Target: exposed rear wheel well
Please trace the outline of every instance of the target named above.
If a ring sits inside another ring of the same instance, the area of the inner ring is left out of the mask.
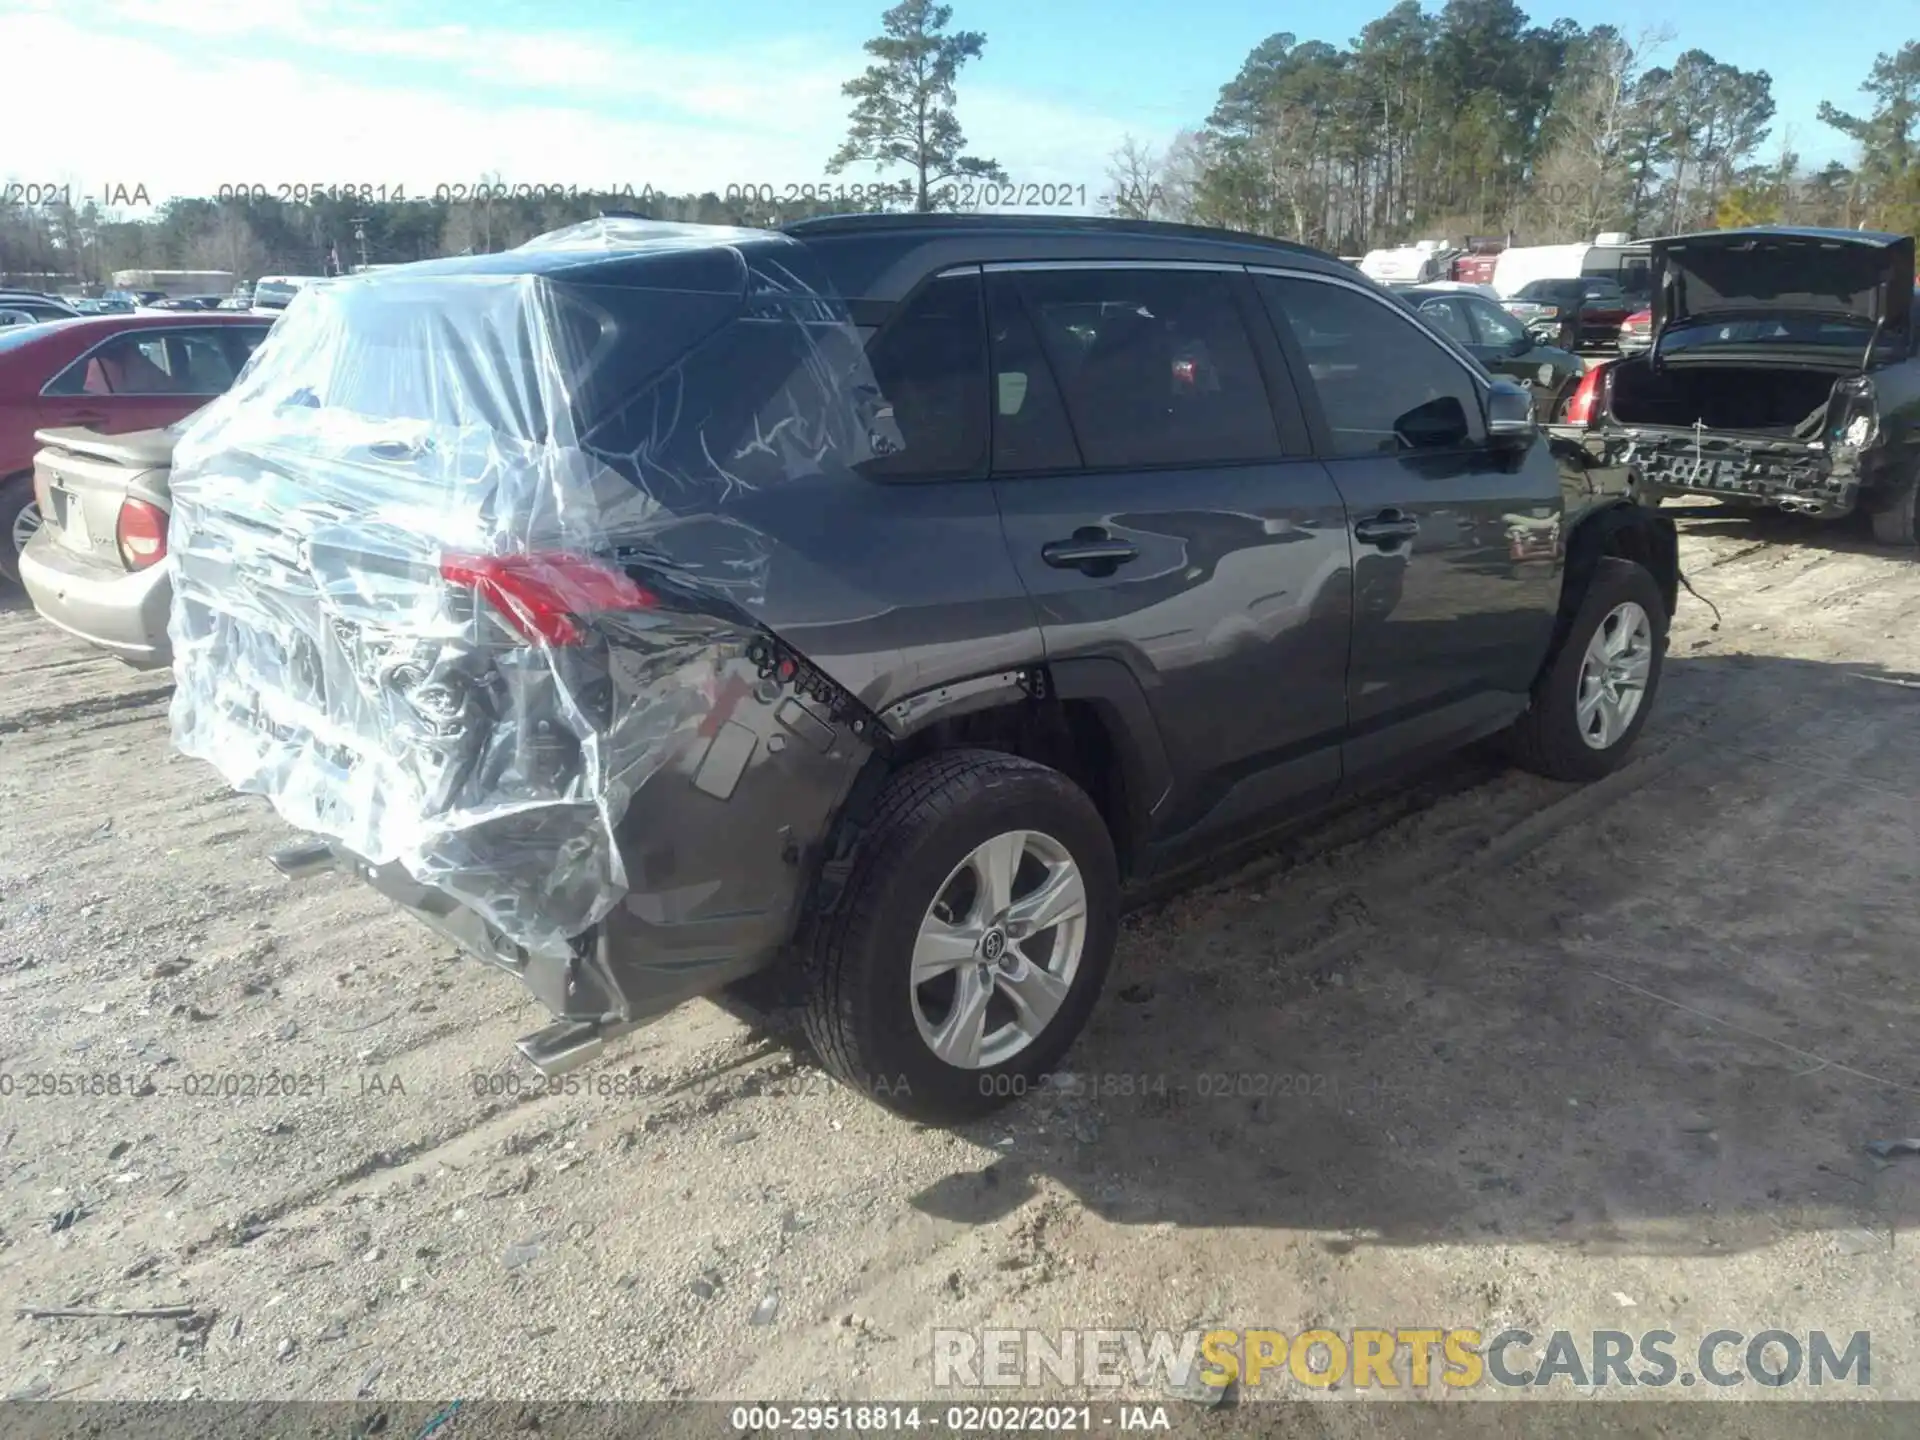
[[[987,749],[1018,756],[1059,770],[1089,795],[1107,827],[1125,879],[1135,838],[1124,768],[1101,710],[1089,701],[1050,699],[1023,699],[937,721],[871,758],[844,805],[821,871],[817,905],[831,907],[850,869],[851,857],[869,813],[889,777],[902,767],[929,755],[956,749]]]
[[[1560,616],[1555,638],[1555,651],[1578,611],[1602,558],[1615,557],[1638,565],[1650,572],[1661,594],[1669,621],[1675,612],[1680,584],[1677,533],[1673,520],[1651,508],[1630,503],[1612,506],[1584,518],[1569,536]]]
[[[1093,801],[1111,833],[1124,870],[1129,841],[1128,800],[1123,771],[1111,736],[1096,706],[1084,701],[1047,699],[1010,703],[936,722],[896,748],[889,764],[895,767],[939,751],[966,748],[997,750],[1050,766],[1074,781]]]

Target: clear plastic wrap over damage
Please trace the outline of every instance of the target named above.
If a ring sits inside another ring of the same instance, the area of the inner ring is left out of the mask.
[[[646,784],[702,747],[724,674],[761,636],[755,614],[794,558],[756,530],[752,512],[774,489],[858,463],[895,442],[854,329],[794,241],[767,233],[607,220],[571,228],[502,255],[435,262],[310,287],[290,307],[237,383],[179,439],[172,480],[174,742],[242,791],[268,796],[284,820],[462,901],[528,952],[558,953],[617,904],[628,886],[617,831],[646,825]]]

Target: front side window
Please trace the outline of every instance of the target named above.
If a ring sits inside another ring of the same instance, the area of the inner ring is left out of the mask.
[[[1409,317],[1368,296],[1341,285],[1292,277],[1260,276],[1257,286],[1276,324],[1291,331],[1301,350],[1329,432],[1334,457],[1462,449],[1485,442],[1486,431],[1477,377]]]
[[[1062,393],[1068,416],[1086,466],[1099,469],[1219,464],[1274,458],[1282,454],[1275,418],[1229,274],[1214,271],[1090,268],[1015,272],[1019,294]]]

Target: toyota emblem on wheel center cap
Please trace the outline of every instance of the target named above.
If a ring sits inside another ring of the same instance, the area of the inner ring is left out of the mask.
[[[997,927],[988,931],[981,941],[981,953],[983,960],[989,963],[997,963],[1006,952],[1007,944],[1004,932]]]

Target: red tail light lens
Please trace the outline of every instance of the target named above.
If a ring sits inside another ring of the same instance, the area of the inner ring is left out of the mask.
[[[1562,424],[1587,426],[1593,423],[1604,375],[1609,365],[1604,363],[1588,369],[1571,397]]]
[[[447,555],[441,559],[440,574],[449,583],[470,587],[528,640],[561,647],[581,644],[587,634],[580,620],[592,614],[650,609],[657,604],[656,597],[617,568],[587,556],[553,553],[499,557]]]
[[[123,563],[129,571],[143,570],[165,559],[167,551],[167,515],[156,506],[144,500],[129,497],[121,504],[116,527],[117,546]]]

